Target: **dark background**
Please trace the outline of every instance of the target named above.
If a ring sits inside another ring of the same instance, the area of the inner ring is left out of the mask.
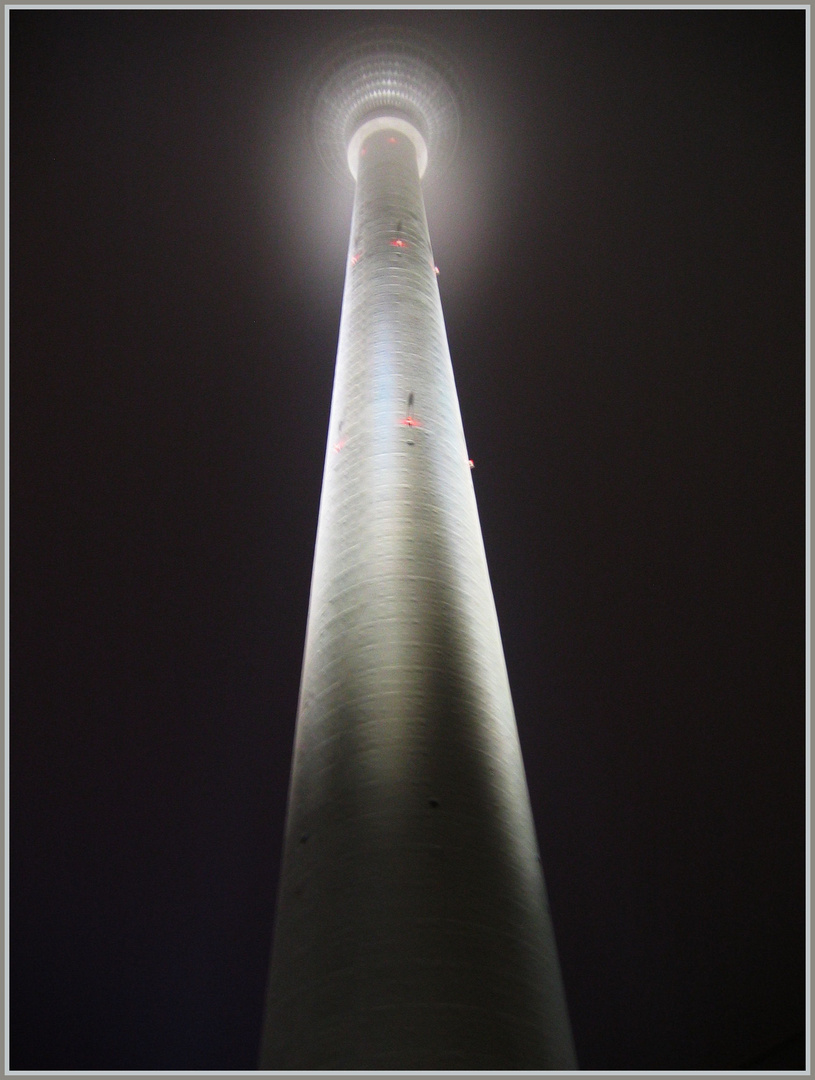
[[[584,1069],[803,1068],[805,1051],[805,15],[802,10],[393,12],[16,10],[11,13],[10,716],[11,1066],[16,1069],[253,1069],[260,1031],[352,196],[316,163],[298,104],[318,49],[346,31],[378,21],[415,24],[457,52],[471,87],[459,156],[444,176],[426,175],[427,210],[489,561],[580,1062]]]

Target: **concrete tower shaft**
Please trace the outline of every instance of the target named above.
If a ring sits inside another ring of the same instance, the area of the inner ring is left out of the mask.
[[[401,125],[375,125],[361,142],[316,546],[261,1067],[273,1069],[420,1070],[573,1069],[575,1059],[444,325],[413,140]]]

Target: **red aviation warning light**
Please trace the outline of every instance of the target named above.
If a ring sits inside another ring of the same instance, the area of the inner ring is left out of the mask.
[[[390,245],[399,248],[406,248],[409,246],[407,242],[401,238],[397,238],[390,241]]]
[[[352,256],[351,261],[351,266],[356,266],[363,254],[363,252],[359,251]]]
[[[401,425],[409,427],[420,427],[422,426],[418,420],[414,417],[409,415],[400,421]]]
[[[338,429],[338,441],[333,446],[334,452],[340,452],[345,445],[346,441],[346,436],[343,432],[344,421],[341,421]]]

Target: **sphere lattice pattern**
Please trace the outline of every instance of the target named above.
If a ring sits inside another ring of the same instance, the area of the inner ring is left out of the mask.
[[[350,139],[364,121],[377,116],[392,115],[406,120],[415,126],[427,144],[430,164],[434,171],[446,165],[454,154],[460,130],[462,86],[455,63],[433,43],[416,34],[399,30],[361,33],[331,50],[321,65],[314,83],[312,112],[315,141],[320,158],[333,174],[348,177],[347,149]]]

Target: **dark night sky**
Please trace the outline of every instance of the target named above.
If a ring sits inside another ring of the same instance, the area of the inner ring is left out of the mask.
[[[427,172],[426,203],[474,478],[579,1057],[584,1069],[737,1069],[749,1066],[803,1067],[805,1014],[805,14],[802,10],[361,12],[14,10],[11,14],[11,698],[11,1066],[16,1069],[252,1069],[257,1058],[352,196],[317,165],[297,105],[317,50],[346,31],[379,20],[417,25],[458,53],[472,97],[458,157],[443,178]]]

